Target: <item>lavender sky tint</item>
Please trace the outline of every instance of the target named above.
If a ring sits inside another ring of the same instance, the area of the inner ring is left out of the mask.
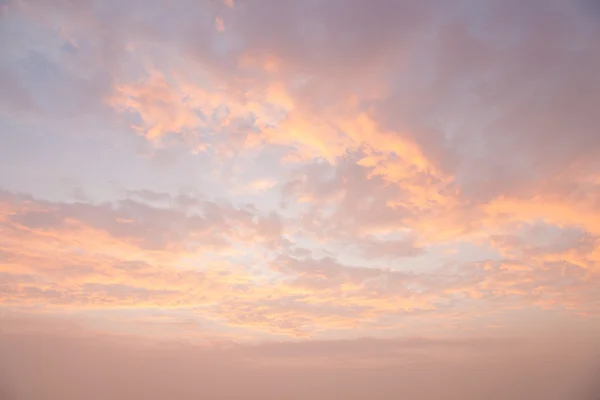
[[[593,400],[600,390],[592,385],[600,375],[600,1],[585,0],[0,0],[0,400],[317,399],[388,399]]]

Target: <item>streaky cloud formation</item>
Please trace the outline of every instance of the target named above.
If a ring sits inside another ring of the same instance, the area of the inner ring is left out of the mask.
[[[398,399],[522,399],[591,400],[600,394],[594,383],[600,375],[600,118],[600,8],[597,1],[351,0],[131,0],[0,0],[0,355],[0,398],[10,400],[61,399]]]

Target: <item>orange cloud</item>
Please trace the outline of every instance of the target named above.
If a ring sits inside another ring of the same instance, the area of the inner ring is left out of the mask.
[[[535,198],[525,199],[499,198],[489,203],[485,208],[491,219],[498,222],[502,221],[506,223],[517,221],[527,221],[544,220],[549,223],[561,225],[571,225],[580,226],[591,233],[596,235],[600,234],[600,212],[593,203],[572,201],[567,198],[559,199],[545,198],[541,196]]]
[[[519,14],[508,4],[481,13],[491,37],[472,34],[471,16],[416,4],[380,3],[259,2],[251,5],[229,1],[205,3],[202,9],[156,2],[144,12],[97,7],[84,0],[67,6],[21,1],[23,29],[48,46],[21,46],[31,39],[25,34],[16,38],[4,76],[11,93],[30,95],[43,110],[14,122],[45,120],[39,128],[60,130],[48,120],[95,113],[104,122],[104,108],[92,101],[101,98],[141,135],[159,147],[182,143],[220,178],[230,172],[221,159],[231,161],[236,186],[230,189],[225,181],[212,182],[233,199],[252,193],[257,205],[235,206],[224,201],[178,197],[147,191],[113,203],[60,203],[8,195],[0,205],[2,302],[12,307],[29,306],[43,311],[43,303],[62,309],[185,309],[189,316],[203,316],[222,329],[239,329],[253,334],[314,335],[368,327],[374,330],[396,327],[407,314],[420,322],[448,317],[451,309],[465,309],[465,321],[490,312],[491,303],[500,310],[543,307],[593,315],[597,301],[600,222],[598,209],[597,142],[596,93],[590,89],[598,61],[593,32],[577,10],[551,6],[525,26],[513,21],[523,40],[497,47],[506,26],[503,15]],[[576,227],[584,232],[581,241],[567,247],[534,241],[546,232],[520,232],[521,226],[541,220],[557,229]],[[546,75],[548,60],[563,60],[557,68],[571,73]],[[159,185],[171,187],[177,180],[166,173]],[[176,14],[186,12],[166,25],[158,16]],[[262,179],[266,170],[277,172],[277,178]],[[561,43],[578,43],[578,48],[566,51]],[[580,32],[564,40],[556,32]],[[572,51],[585,61],[572,64]],[[127,76],[143,67],[144,77]],[[111,88],[108,96],[99,87]]]
[[[191,314],[222,321],[225,325],[267,332],[306,336],[329,329],[347,329],[389,313],[423,307],[431,308],[427,300],[418,300],[410,294],[396,296],[372,292],[363,280],[387,276],[387,272],[364,269],[349,269],[333,264],[335,275],[326,275],[315,280],[308,275],[292,279],[296,274],[286,272],[274,283],[268,275],[258,274],[247,266],[221,260],[212,261],[200,247],[190,251],[176,242],[166,242],[159,247],[145,245],[144,230],[135,229],[149,222],[146,218],[157,219],[162,211],[135,203],[128,203],[127,207],[141,207],[137,219],[123,225],[119,218],[105,219],[102,213],[119,214],[118,209],[102,206],[66,205],[38,202],[33,199],[21,204],[16,197],[2,203],[7,212],[2,220],[0,245],[3,253],[0,269],[9,283],[2,293],[1,301],[7,307],[28,306],[42,309],[187,309]],[[245,238],[242,219],[233,228],[231,237],[237,244],[246,241],[257,244],[255,235]],[[263,235],[278,234],[267,220],[266,225],[259,223],[255,232]],[[168,213],[170,224],[177,223],[177,212],[173,210]],[[225,247],[222,253],[212,251],[212,255],[227,257],[228,251]],[[213,225],[213,236],[217,229],[230,229],[225,226]],[[186,217],[184,225],[195,221],[193,217]],[[310,272],[313,264],[308,262],[306,271]]]
[[[145,82],[118,85],[114,89],[115,93],[107,100],[108,104],[121,112],[137,112],[142,120],[143,125],[132,125],[135,130],[150,140],[156,140],[169,133],[184,133],[189,132],[203,125],[202,121],[194,112],[190,105],[185,102],[181,95],[166,78],[162,73],[155,70],[148,70],[149,76]]]

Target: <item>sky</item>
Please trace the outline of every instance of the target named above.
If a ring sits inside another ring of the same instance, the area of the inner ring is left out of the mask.
[[[594,400],[600,389],[600,293],[600,2],[593,0],[0,0],[0,400],[329,399]]]

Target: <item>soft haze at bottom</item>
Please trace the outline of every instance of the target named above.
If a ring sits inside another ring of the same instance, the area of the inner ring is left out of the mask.
[[[592,350],[595,337],[579,335],[575,332],[562,332],[558,335],[543,335],[537,340],[502,340],[494,339],[438,340],[415,338],[381,341],[364,339],[338,342],[271,343],[254,346],[235,346],[217,349],[200,347],[182,343],[140,343],[134,338],[108,338],[72,331],[73,327],[64,327],[68,332],[46,334],[30,333],[15,335],[3,334],[0,339],[0,350],[3,355],[1,395],[3,399],[95,400],[110,399],[346,399],[449,399],[528,400],[533,399],[556,400],[596,400],[600,394],[598,352]]]

